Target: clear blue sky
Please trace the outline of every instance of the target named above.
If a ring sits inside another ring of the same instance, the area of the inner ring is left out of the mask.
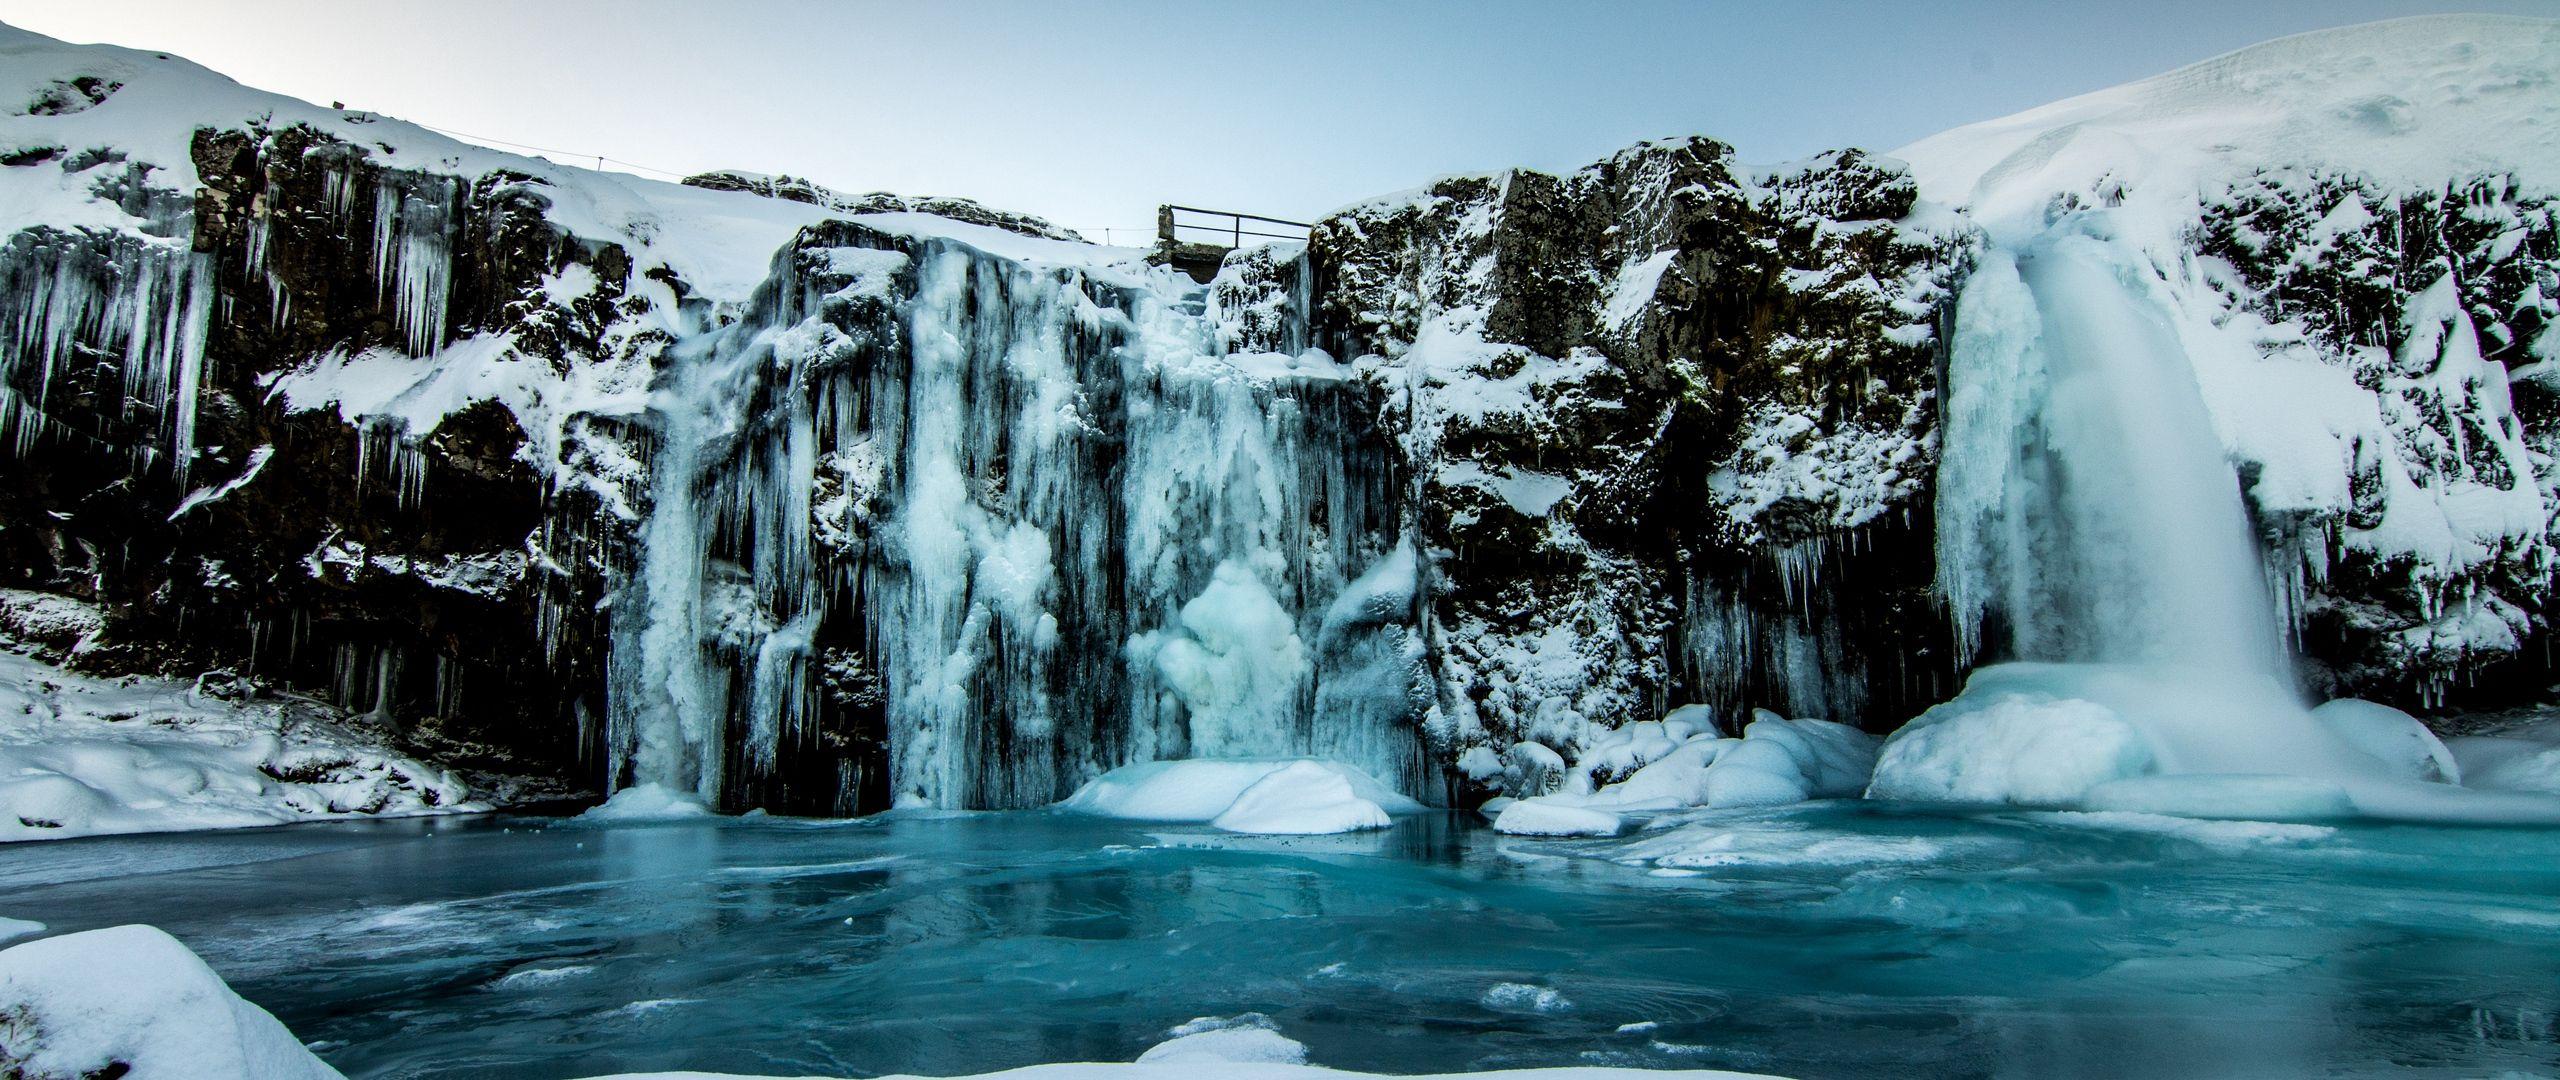
[[[1416,186],[1437,175],[1523,165],[1569,169],[1643,138],[1703,132],[1736,145],[1747,160],[1777,161],[1844,144],[1887,150],[1934,131],[2134,79],[2285,33],[2439,10],[2560,15],[2560,0],[2466,0],[2462,2],[2117,0],[2109,3],[1593,2],[968,2],[560,0],[0,0],[0,20],[73,41],[102,41],[179,53],[249,84],[327,104],[333,100],[463,132],[688,172],[721,166],[802,175],[842,189],[964,195],[1049,217],[1101,239],[1103,227],[1150,227],[1154,205],[1168,201],[1305,218],[1368,195]]]

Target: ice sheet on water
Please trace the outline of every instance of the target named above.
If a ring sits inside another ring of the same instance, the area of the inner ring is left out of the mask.
[[[1545,796],[1510,801],[1495,818],[1494,827],[1500,832],[1515,835],[1561,837],[1566,836],[1614,836],[1624,830],[1624,821],[1617,813],[1558,801]]]

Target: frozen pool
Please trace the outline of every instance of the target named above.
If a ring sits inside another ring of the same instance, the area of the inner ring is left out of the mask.
[[[74,930],[138,921],[166,927],[353,1077],[558,1077],[672,1068],[791,1074],[962,1073],[1054,1060],[1127,1060],[1190,1017],[1266,1012],[1322,1065],[1390,1072],[1575,1064],[1736,1068],[1806,1076],[2475,1075],[2560,1068],[2560,831],[2206,824],[2129,815],[1945,814],[1846,802],[1751,814],[1709,814],[1622,840],[1558,842],[1505,838],[1460,814],[1405,818],[1383,833],[1263,840],[1033,813],[812,822],[742,819],[601,828],[506,816],[71,841],[0,848],[0,913]]]

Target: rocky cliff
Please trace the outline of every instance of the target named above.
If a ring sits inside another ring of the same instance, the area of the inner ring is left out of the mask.
[[[2430,705],[2510,695],[2545,679],[2554,471],[2554,178],[2531,167],[2396,164],[2424,156],[2379,136],[2146,173],[2069,148],[2121,114],[2121,97],[1949,134],[1896,160],[1853,151],[1755,168],[1705,138],[1640,144],[1580,171],[1459,177],[1327,214],[1304,244],[1240,250],[1206,288],[1028,218],[959,201],[840,195],[791,178],[725,172],[670,186],[493,153],[388,119],[269,97],[156,53],[72,47],[7,30],[0,185],[23,208],[0,253],[0,584],[100,601],[110,621],[80,661],[101,670],[230,668],[394,718],[416,747],[449,757],[545,766],[600,787],[662,782],[727,804],[810,812],[1042,804],[1108,766],[1165,755],[1318,753],[1353,761],[1433,800],[1536,787],[1599,732],[1688,703],[1891,726],[1951,694],[2000,612],[1942,604],[1934,490],[1948,320],[1976,252],[2020,221],[2121,206],[2148,214],[2160,290],[2195,319],[2189,338],[2316,688]],[[2456,104],[2418,102],[2424,118],[2549,96],[2499,74],[2552,37],[2529,22]],[[2265,57],[2208,68],[2228,84],[2283,68]]]

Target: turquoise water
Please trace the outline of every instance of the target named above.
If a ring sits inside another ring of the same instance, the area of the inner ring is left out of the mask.
[[[67,931],[138,921],[166,927],[353,1077],[560,1077],[672,1068],[791,1074],[966,1073],[1054,1060],[1128,1060],[1190,1017],[1264,1012],[1324,1066],[1390,1072],[1578,1064],[1734,1068],[1812,1077],[2474,1075],[2560,1072],[2560,832],[2369,825],[2264,836],[2226,829],[2189,836],[2174,821],[1958,813],[1846,802],[1755,814],[1701,815],[1673,840],[1542,842],[1500,837],[1466,814],[1407,818],[1387,833],[1271,840],[1029,813],[817,822],[764,819],[592,828],[539,819],[490,817],[26,844],[0,849],[0,912]]]

